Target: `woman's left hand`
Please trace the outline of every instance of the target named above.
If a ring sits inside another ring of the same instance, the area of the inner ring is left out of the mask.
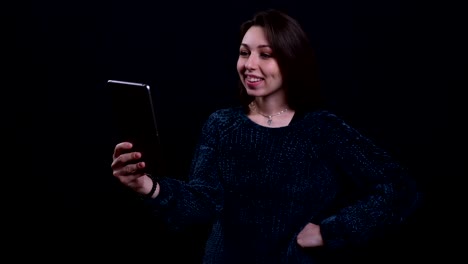
[[[321,233],[320,232],[320,226],[312,223],[308,223],[299,233],[297,236],[297,243],[300,247],[305,248],[316,247],[323,246],[324,244]]]

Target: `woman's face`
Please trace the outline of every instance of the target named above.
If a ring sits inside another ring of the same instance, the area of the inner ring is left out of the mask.
[[[241,43],[237,65],[237,70],[248,95],[256,97],[264,97],[283,91],[282,87],[283,81],[281,73],[277,62],[273,55],[273,52],[269,45],[263,28],[259,26],[252,26],[245,34]]]

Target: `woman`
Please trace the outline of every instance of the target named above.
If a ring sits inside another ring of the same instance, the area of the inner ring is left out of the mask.
[[[140,153],[132,151],[130,141],[116,144],[112,164],[113,174],[124,184],[143,196],[157,218],[163,219],[168,228],[178,230],[201,223],[213,223],[206,245],[203,263],[320,263],[336,253],[366,245],[398,227],[413,210],[417,196],[414,183],[402,167],[385,152],[335,115],[321,108],[312,49],[304,32],[296,20],[277,10],[268,10],[257,14],[241,26],[241,39],[237,66],[241,87],[241,106],[219,110],[210,115],[203,127],[193,159],[189,180],[185,182],[168,177],[155,179],[144,173],[145,164]]]

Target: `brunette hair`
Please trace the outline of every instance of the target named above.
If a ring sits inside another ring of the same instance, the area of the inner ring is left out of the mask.
[[[242,23],[240,30],[240,43],[250,27],[255,26],[259,26],[263,28],[270,46],[273,52],[273,57],[277,60],[283,79],[283,83],[286,94],[286,99],[289,107],[297,111],[302,111],[313,110],[323,106],[324,99],[321,94],[319,84],[315,53],[305,32],[300,25],[297,20],[278,10],[271,9],[264,11],[258,12],[253,18]],[[253,100],[253,97],[248,95],[243,84],[239,81],[240,95],[240,99],[243,106],[247,108],[248,104]]]

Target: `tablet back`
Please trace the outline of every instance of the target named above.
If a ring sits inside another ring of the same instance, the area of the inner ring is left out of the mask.
[[[122,81],[116,80],[108,80],[107,85],[110,91],[112,106],[112,119],[117,138],[117,142],[130,141],[134,146],[133,151],[138,151],[142,152],[142,158],[146,164],[146,172],[153,174],[161,174],[162,169],[161,148],[155,109],[151,94],[151,89],[148,84]]]

